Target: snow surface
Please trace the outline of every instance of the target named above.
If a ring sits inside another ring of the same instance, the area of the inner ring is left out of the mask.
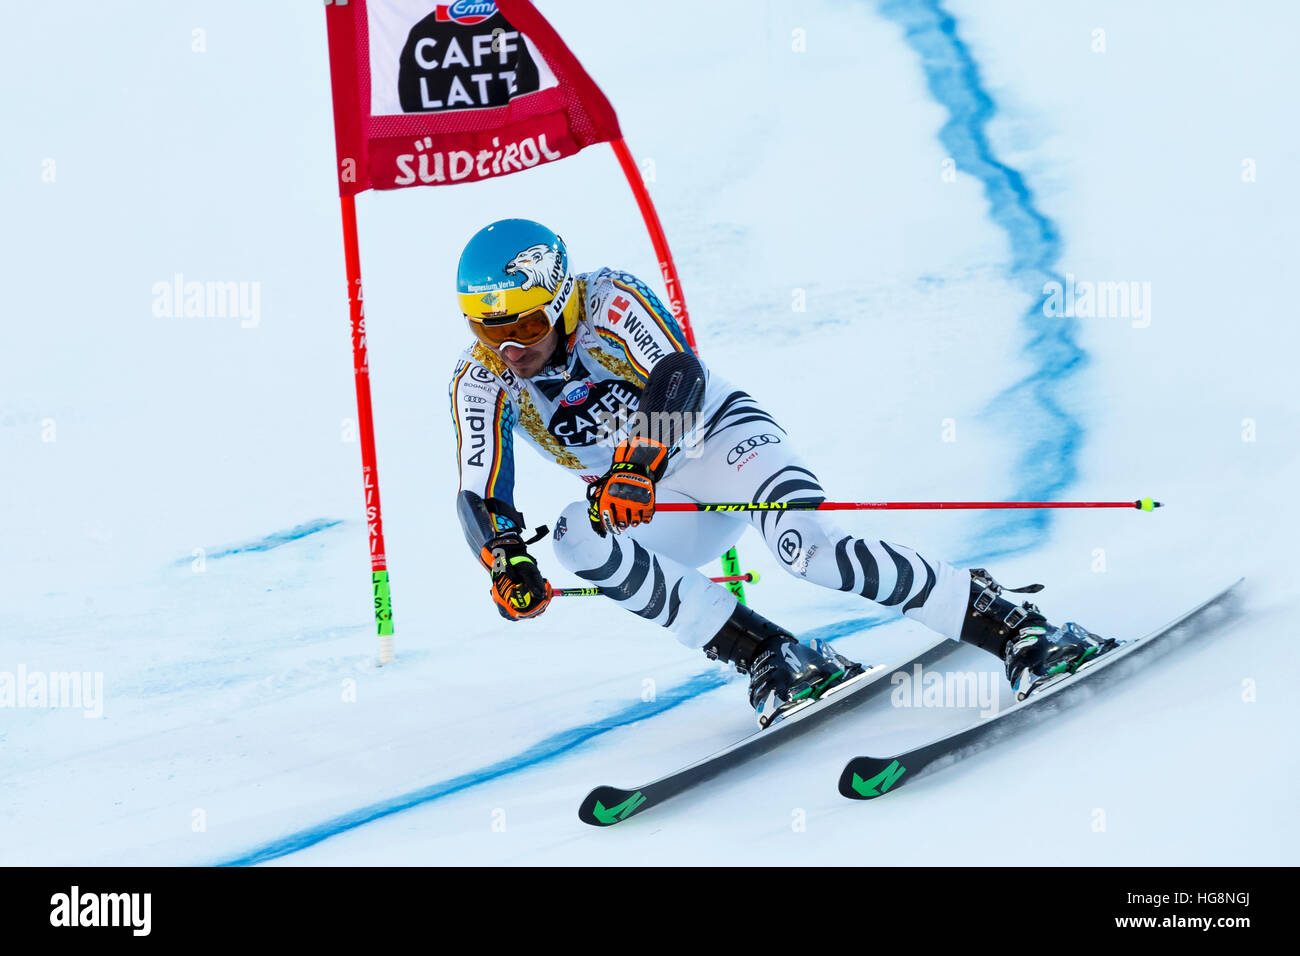
[[[0,673],[101,672],[102,718],[71,709],[0,707],[0,863],[948,863],[1297,863],[1296,642],[1297,333],[1291,284],[1300,206],[1293,3],[843,1],[540,5],[614,102],[668,230],[704,358],[771,406],[839,498],[1158,497],[1163,512],[861,514],[850,526],[956,560],[987,564],[1007,583],[1045,581],[1044,610],[1120,636],[1145,632],[1242,574],[1240,599],[1172,653],[972,760],[868,805],[843,800],[834,781],[847,756],[888,752],[979,719],[976,708],[897,708],[886,695],[856,716],[609,831],[580,825],[575,809],[593,784],[634,785],[728,744],[753,726],[741,683],[601,600],[558,600],[540,621],[505,627],[458,529],[446,380],[462,339],[451,289],[459,247],[487,220],[536,217],[565,235],[578,268],[616,265],[658,282],[653,254],[607,147],[500,181],[359,197],[380,471],[397,630],[397,662],[376,668],[337,205],[324,23],[319,4],[232,2],[79,4],[73,31],[61,5],[15,4],[0,39],[7,149],[0,151],[5,317],[0,359]],[[761,612],[862,659],[896,665],[928,646],[929,632],[873,606],[788,579],[749,534],[740,555],[765,578],[750,594]],[[1150,326],[1119,318],[1045,319],[1038,309],[1044,281],[1150,281]],[[155,318],[152,287],[180,273],[188,280],[259,282],[260,320]],[[583,488],[521,449],[520,508],[546,522]],[[993,673],[992,659],[960,648],[944,666]],[[539,560],[564,583],[545,542]]]

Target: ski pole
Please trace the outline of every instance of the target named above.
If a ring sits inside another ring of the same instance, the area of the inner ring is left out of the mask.
[[[592,587],[588,588],[553,588],[553,596],[559,597],[566,596],[578,597],[583,596],[595,596],[601,594],[600,588]],[[729,575],[710,577],[711,581],[719,583],[742,582],[751,582],[756,583],[760,580],[758,572],[750,571],[744,574],[734,575]]]
[[[1001,509],[1106,508],[1122,508],[1151,511],[1164,505],[1148,497],[1134,501],[997,502],[818,502],[811,500],[762,503],[752,502],[665,502],[656,505],[655,512],[711,512],[794,511],[898,510]]]

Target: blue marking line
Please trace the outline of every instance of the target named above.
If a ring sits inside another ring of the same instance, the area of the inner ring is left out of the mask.
[[[996,421],[1005,424],[1018,441],[1028,443],[1015,462],[1016,485],[1008,500],[1052,500],[1077,479],[1077,455],[1085,434],[1081,421],[1066,408],[1070,379],[1088,360],[1076,341],[1077,321],[1072,317],[1044,315],[1044,284],[1065,281],[1056,268],[1061,251],[1057,226],[1037,208],[1034,195],[1019,172],[996,158],[985,129],[997,106],[983,87],[973,55],[957,34],[956,22],[938,0],[879,0],[880,14],[904,28],[905,41],[918,53],[930,92],[949,114],[938,136],[959,170],[982,182],[991,219],[1008,234],[1012,253],[1011,276],[1036,298],[1021,318],[1029,337],[1024,347],[1035,368],[999,393],[984,411]],[[1044,544],[1053,519],[1052,511],[991,511],[980,515],[976,550],[981,560],[1023,552]]]
[[[205,560],[212,560],[245,553],[268,551],[304,538],[310,535],[344,523],[341,519],[318,518],[295,526],[286,530],[278,531],[252,541],[234,545],[205,554]],[[193,557],[183,557],[174,562],[175,567],[192,563]]]
[[[371,804],[263,844],[240,855],[219,861],[217,866],[247,866],[266,862],[312,846],[334,836],[386,817],[522,771],[560,756],[605,733],[649,719],[730,683],[716,673],[702,673],[692,677],[649,702],[638,701],[594,722],[560,731],[545,738],[523,751],[476,770],[394,797]],[[811,630],[804,635],[804,641],[819,637],[828,640],[893,621],[893,615],[851,619]]]

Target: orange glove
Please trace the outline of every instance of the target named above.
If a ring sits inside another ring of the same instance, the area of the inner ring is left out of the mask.
[[[608,472],[588,488],[589,517],[595,530],[603,537],[608,531],[617,535],[628,528],[652,521],[655,508],[655,482],[662,474],[668,451],[663,444],[652,439],[634,437],[619,444],[615,450],[613,462]]]
[[[516,621],[536,617],[545,610],[553,596],[553,588],[541,574],[536,562],[527,552],[526,547],[517,534],[508,533],[496,536],[484,546],[480,554],[481,561],[490,570],[492,577],[491,594],[500,614],[509,620]]]

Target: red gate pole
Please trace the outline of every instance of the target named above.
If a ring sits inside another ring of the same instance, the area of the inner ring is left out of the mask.
[[[633,193],[652,241],[669,297],[669,307],[681,326],[690,349],[698,351],[678,273],[658,215],[639,170],[624,139],[620,138],[610,140],[611,145]],[[724,577],[734,578],[740,574],[740,564],[736,547],[732,547],[721,557]],[[742,605],[746,603],[744,584],[739,580],[731,580],[726,586]]]
[[[624,139],[611,140],[611,145],[633,193],[652,241],[669,297],[669,307],[681,326],[691,348],[696,350],[696,343],[679,277],[659,217],[637,166]]]
[[[366,502],[366,514],[372,570],[372,585],[374,609],[380,648],[379,665],[387,664],[394,659],[392,610],[384,541],[375,449],[359,248],[354,196],[341,196],[341,206],[348,291],[359,433],[363,470],[363,485]]]

